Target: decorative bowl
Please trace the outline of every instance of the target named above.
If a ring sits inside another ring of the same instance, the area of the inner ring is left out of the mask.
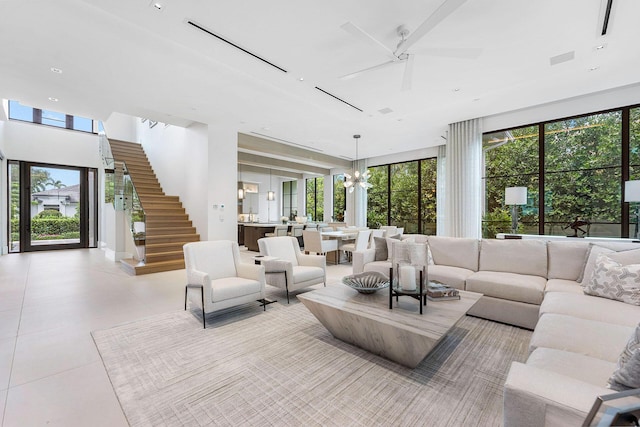
[[[389,286],[389,278],[384,274],[377,272],[366,272],[343,277],[342,283],[356,290],[361,293],[370,294],[375,292],[380,289],[383,289]]]

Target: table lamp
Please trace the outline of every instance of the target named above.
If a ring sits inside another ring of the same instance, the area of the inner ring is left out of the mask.
[[[517,235],[518,221],[518,216],[517,205],[527,205],[527,187],[507,187],[505,190],[505,205],[511,205],[512,211],[512,233]]]

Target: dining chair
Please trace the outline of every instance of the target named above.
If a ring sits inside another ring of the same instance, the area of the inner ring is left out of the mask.
[[[338,248],[342,251],[346,252],[348,261],[351,262],[352,256],[353,251],[362,251],[368,248],[369,240],[372,230],[360,230],[357,234],[356,238],[354,242],[344,243]]]
[[[287,236],[288,230],[288,225],[276,225],[274,228],[274,232],[265,233],[265,237],[266,237]]]
[[[314,230],[303,230],[304,249],[305,253],[314,253],[326,256],[330,252],[336,252],[336,265],[339,260],[337,250],[338,252],[338,241],[334,239],[326,240],[322,238],[321,232]]]

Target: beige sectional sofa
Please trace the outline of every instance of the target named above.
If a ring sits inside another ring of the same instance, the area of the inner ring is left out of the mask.
[[[594,256],[605,247],[620,252],[611,256],[623,265],[640,263],[640,245],[631,243],[592,242],[581,240],[554,241],[536,240],[487,240],[461,239],[429,236],[417,240],[428,241],[433,262],[428,266],[429,278],[463,289],[484,293],[469,314],[534,330],[526,363],[512,362],[504,389],[504,426],[562,426],[581,425],[597,396],[614,392],[607,385],[621,354],[640,322],[640,306],[584,294],[581,282],[584,275],[590,275]],[[375,250],[370,249],[353,255],[354,273],[374,270],[388,273],[390,265],[388,260],[375,261]]]

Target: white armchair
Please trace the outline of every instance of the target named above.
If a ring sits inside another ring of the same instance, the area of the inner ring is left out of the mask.
[[[289,304],[289,291],[308,287],[315,284],[322,283],[326,286],[326,260],[325,256],[309,255],[302,253],[295,237],[287,236],[285,237],[268,237],[259,239],[258,244],[261,255],[275,257],[275,260],[263,261],[265,267],[266,283],[286,290],[287,301]]]
[[[187,277],[187,284],[185,290],[185,311],[187,307],[187,298],[193,304],[202,306],[203,325],[206,329],[205,314],[230,307],[255,301],[260,301],[266,311],[265,290],[265,275],[263,266],[245,263],[241,263],[238,245],[235,241],[219,240],[221,241],[204,241],[187,243],[183,247]],[[189,289],[200,289],[200,295],[194,295]]]

